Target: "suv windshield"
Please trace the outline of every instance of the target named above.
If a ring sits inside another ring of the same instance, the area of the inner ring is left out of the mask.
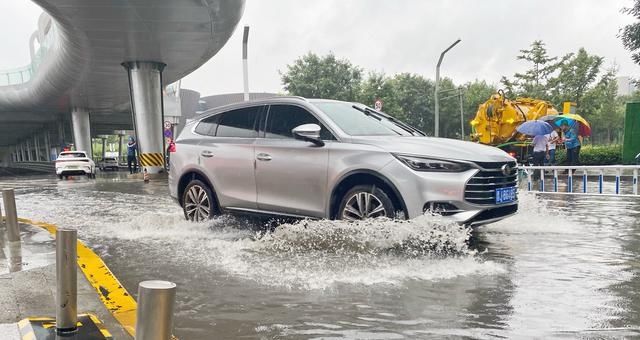
[[[373,110],[361,104],[355,104],[344,102],[316,102],[313,104],[320,109],[347,134],[354,136],[382,136],[389,135],[412,136],[423,136],[424,134],[416,129],[391,117]]]

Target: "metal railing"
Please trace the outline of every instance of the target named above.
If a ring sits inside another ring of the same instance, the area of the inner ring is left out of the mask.
[[[54,32],[56,31],[55,26],[52,24],[45,35],[43,40],[37,50],[34,54],[31,61],[28,65],[22,67],[5,70],[0,70],[0,86],[7,86],[23,84],[28,82],[32,79],[47,53],[53,44],[53,40],[55,36]]]
[[[605,166],[519,166],[519,169],[526,179],[527,184],[526,191],[549,192],[559,193],[558,192],[591,194],[592,193],[604,194],[605,180],[612,178],[614,186],[613,191],[617,196],[623,194],[623,178],[630,178],[631,191],[634,195],[638,195],[638,175],[640,171],[640,165],[609,165]],[[589,191],[589,179],[597,178],[595,186],[597,190],[593,191]],[[550,182],[551,188],[548,188],[545,180],[547,171],[550,171],[551,180]],[[559,191],[560,182],[565,179],[565,191]]]

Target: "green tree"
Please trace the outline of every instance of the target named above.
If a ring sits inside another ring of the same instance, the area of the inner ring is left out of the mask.
[[[620,139],[624,123],[624,114],[617,95],[618,88],[616,78],[617,69],[614,67],[607,71],[601,78],[598,83],[587,91],[582,99],[582,103],[578,108],[578,112],[589,121],[592,127],[591,143],[608,144]]]
[[[324,98],[349,101],[355,101],[359,93],[362,79],[362,69],[351,64],[348,60],[342,59],[337,59],[333,53],[321,57],[311,52],[298,59],[292,64],[287,66],[287,72],[281,73],[281,79],[285,90],[292,95],[297,95],[310,98]]]
[[[634,6],[627,8],[623,8],[622,12],[634,16],[638,21],[638,22],[624,26],[621,30],[619,35],[626,49],[632,52],[632,58],[636,63],[640,65],[640,0],[635,0]]]
[[[395,96],[394,84],[389,77],[382,73],[370,72],[366,80],[361,83],[361,90],[358,96],[357,101],[373,108],[376,100],[380,99],[383,103],[383,111],[400,119],[404,119],[403,112],[399,106]]]
[[[597,79],[599,73],[604,60],[601,56],[589,55],[584,48],[580,48],[577,54],[569,56],[568,60],[561,65],[559,75],[553,82],[554,87],[552,101],[558,105],[565,101],[571,101],[576,103],[579,110],[580,108],[581,100]]]
[[[549,56],[544,42],[537,40],[530,45],[530,49],[519,50],[521,54],[517,56],[517,60],[523,60],[529,62],[530,68],[523,73],[515,73],[512,81],[503,76],[501,82],[510,96],[521,96],[542,99],[548,99],[549,95],[549,83],[553,83],[553,78],[555,74],[561,66],[570,56],[566,56],[558,60],[560,58]]]
[[[391,105],[395,105],[399,110],[395,113],[385,109],[384,111],[394,115],[430,135],[433,135],[434,115],[432,110],[428,109],[433,106],[433,98],[434,86],[433,82],[417,74],[401,73],[389,79],[389,82],[393,90],[393,99]]]

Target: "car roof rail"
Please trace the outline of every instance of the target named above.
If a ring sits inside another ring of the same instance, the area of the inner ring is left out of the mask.
[[[263,99],[267,99],[279,98],[290,99],[298,99],[308,102],[308,99],[304,97],[300,96],[290,95],[276,95],[274,96]]]

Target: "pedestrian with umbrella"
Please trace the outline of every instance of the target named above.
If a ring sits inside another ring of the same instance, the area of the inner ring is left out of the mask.
[[[578,114],[565,113],[558,115],[549,115],[539,118],[544,121],[551,122],[555,125],[561,128],[565,135],[565,146],[567,150],[567,165],[579,165],[579,156],[583,137],[591,136],[591,127],[588,121]]]
[[[567,158],[567,162],[566,162],[568,166],[576,166],[579,162],[579,154],[580,140],[577,133],[575,126],[569,126],[569,120],[561,120],[556,123],[559,123],[561,128],[563,131],[565,136],[564,141],[566,149]]]
[[[528,121],[518,126],[516,129],[520,133],[534,137],[532,142],[533,148],[533,166],[543,166],[545,159],[549,157],[548,139],[546,135],[550,134],[554,129],[552,125],[546,122],[538,120],[533,121]],[[538,179],[539,172],[534,173],[534,179]]]

